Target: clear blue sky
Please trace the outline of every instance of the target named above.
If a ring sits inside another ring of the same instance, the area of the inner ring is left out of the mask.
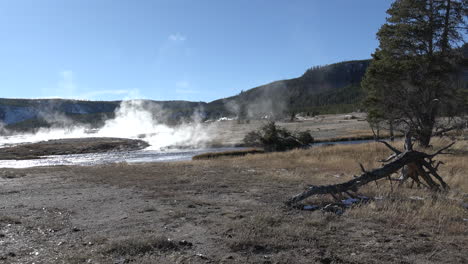
[[[347,60],[368,58],[378,45],[375,34],[385,20],[386,12],[392,1],[386,0],[197,0],[0,0],[0,97],[17,98],[33,98],[56,97],[98,100],[108,100],[130,98],[144,98],[158,100],[178,100],[209,101],[233,95],[240,92],[272,81],[300,76],[309,67]]]

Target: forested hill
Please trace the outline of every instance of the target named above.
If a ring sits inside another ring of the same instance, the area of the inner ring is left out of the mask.
[[[249,116],[267,115],[271,112],[276,115],[280,115],[297,112],[341,113],[359,109],[359,102],[363,95],[360,87],[360,83],[371,60],[360,60],[358,61],[349,61],[323,66],[314,67],[308,70],[301,76],[297,78],[279,81],[274,82],[251,89],[234,96],[210,102],[207,106],[207,110],[211,115],[218,116],[223,116],[238,111],[242,112],[244,107]]]
[[[107,119],[114,118],[116,111],[121,105],[122,101],[91,101],[79,100],[57,99],[0,99],[0,134],[5,129],[16,131],[26,131],[42,127],[61,126],[70,126],[82,124],[92,127],[101,127]],[[203,108],[206,103],[201,102],[140,100],[134,106],[149,110],[153,113],[154,118],[168,122],[182,118],[189,118],[193,113],[195,109]]]
[[[262,118],[266,116],[271,117],[283,118],[299,112],[313,114],[322,113],[341,113],[353,111],[360,109],[360,101],[364,95],[360,83],[371,60],[357,60],[310,68],[301,77],[274,82],[244,91],[237,95],[207,103],[203,102],[173,101],[160,101],[144,100],[141,106],[153,112],[154,117],[170,123],[192,118],[195,112],[201,119],[216,119],[222,117],[231,117],[242,116],[246,118]],[[102,125],[106,119],[112,118],[121,101],[87,101],[56,99],[0,99],[0,133],[3,127],[13,130],[28,130],[32,128],[52,126],[62,123],[70,124],[81,123],[96,126]],[[468,91],[468,62],[466,58],[460,70],[464,85]],[[468,45],[464,45],[463,51],[468,54]]]
[[[302,76],[293,79],[278,81],[248,90],[238,95],[208,103],[202,102],[170,101],[159,101],[145,100],[143,106],[152,111],[156,117],[161,117],[166,121],[178,121],[191,117],[195,111],[203,118],[213,119],[225,116],[236,117],[243,111],[250,118],[269,116],[285,117],[292,112],[308,112],[333,113],[344,112],[357,109],[357,103],[362,95],[359,84],[369,64],[369,60],[343,62],[324,66],[314,67],[306,71]],[[98,126],[102,125],[105,120],[114,116],[114,112],[120,104],[120,101],[89,101],[58,99],[0,99],[0,122],[12,129],[18,130],[55,125],[65,121],[75,123],[83,123]]]

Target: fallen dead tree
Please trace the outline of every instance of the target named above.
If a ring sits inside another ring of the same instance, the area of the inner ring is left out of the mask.
[[[339,200],[338,197],[343,198],[345,194],[351,198],[358,197],[357,192],[359,187],[378,180],[387,178],[390,179],[390,175],[397,172],[404,167],[409,165],[417,169],[417,173],[407,174],[403,173],[403,181],[410,177],[416,182],[421,183],[421,179],[429,189],[436,191],[448,189],[449,187],[438,173],[437,170],[441,162],[436,162],[433,158],[440,154],[448,154],[444,151],[452,146],[454,142],[444,147],[432,154],[428,154],[423,152],[413,150],[413,145],[411,141],[411,136],[407,134],[405,142],[405,150],[401,151],[392,146],[388,143],[384,141],[379,141],[385,145],[395,153],[382,162],[386,163],[381,167],[368,171],[360,164],[362,170],[362,174],[349,181],[340,184],[317,186],[311,186],[305,191],[290,198],[286,203],[291,206],[305,199],[314,195],[331,195],[335,200]]]

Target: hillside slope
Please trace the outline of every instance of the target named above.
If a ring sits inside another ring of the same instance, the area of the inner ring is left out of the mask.
[[[292,79],[278,81],[248,90],[238,95],[218,100],[208,103],[203,102],[142,100],[141,104],[143,108],[149,109],[155,117],[166,122],[177,122],[181,120],[190,119],[196,110],[201,118],[210,119],[226,116],[237,116],[244,108],[249,118],[257,118],[266,116],[287,116],[291,111],[298,112],[302,111],[319,112],[342,112],[356,109],[356,106],[362,95],[359,84],[369,64],[369,60],[336,63],[326,66],[314,67],[308,70],[300,77]],[[122,101],[89,101],[58,99],[0,99],[0,120],[8,129],[24,131],[39,127],[49,127],[55,125],[63,125],[81,123],[96,127],[101,126],[106,119],[114,117],[116,111]]]
[[[140,100],[140,106],[152,112],[153,118],[165,123],[177,123],[181,121],[193,119],[194,115],[202,119],[217,119],[221,117],[237,117],[254,119],[268,117],[283,118],[299,112],[312,114],[341,113],[355,111],[360,109],[360,102],[364,95],[360,83],[371,60],[355,60],[310,68],[301,77],[277,81],[244,91],[237,95],[209,102],[165,101]],[[0,99],[0,133],[4,127],[10,130],[21,131],[34,129],[40,127],[48,127],[56,125],[65,125],[84,124],[94,127],[99,127],[108,119],[113,117],[123,101],[87,101],[56,99]],[[468,62],[466,58],[462,63],[460,73],[462,90],[468,91]],[[461,48],[468,59],[468,44]],[[463,96],[468,96],[468,92],[466,92]]]
[[[27,131],[42,127],[61,126],[70,126],[82,124],[92,127],[99,127],[103,125],[106,120],[115,117],[117,111],[121,105],[122,101],[91,101],[58,99],[0,99],[0,133],[3,128],[15,131]],[[200,102],[174,101],[164,101],[138,100],[136,107],[147,109],[153,113],[153,117],[164,122],[178,120],[189,117],[193,114],[194,109],[199,108],[207,103]]]
[[[246,108],[247,115],[254,118],[270,114],[277,116],[288,114],[292,112],[318,112],[323,113],[327,112],[339,113],[357,109],[360,100],[363,94],[360,88],[360,83],[371,60],[360,60],[358,61],[350,61],[312,68],[308,70],[300,77],[292,79],[277,81],[251,89],[234,96],[218,100],[208,103],[206,110],[213,116],[235,115],[244,108]]]

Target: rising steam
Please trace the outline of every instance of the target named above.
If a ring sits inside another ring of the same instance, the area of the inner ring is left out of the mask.
[[[92,132],[87,126],[76,126],[69,128],[59,128],[39,129],[35,134],[29,133],[16,135],[5,137],[0,137],[0,145],[15,144],[25,142],[35,142],[54,139],[71,138],[96,137],[110,137],[131,138],[135,139],[140,138],[146,141],[152,146],[148,147],[153,150],[160,150],[169,147],[203,147],[208,143],[210,134],[212,127],[207,125],[203,125],[197,119],[198,113],[194,113],[194,122],[187,123],[172,127],[165,124],[160,118],[167,115],[163,109],[157,105],[149,107],[144,105],[144,101],[140,100],[130,100],[122,102],[115,112],[115,118],[107,120],[102,128]],[[71,122],[63,115],[53,113],[48,115],[43,114],[42,117],[46,116],[48,120],[55,120],[60,119],[61,123],[68,124]],[[4,128],[0,123],[0,129]]]

